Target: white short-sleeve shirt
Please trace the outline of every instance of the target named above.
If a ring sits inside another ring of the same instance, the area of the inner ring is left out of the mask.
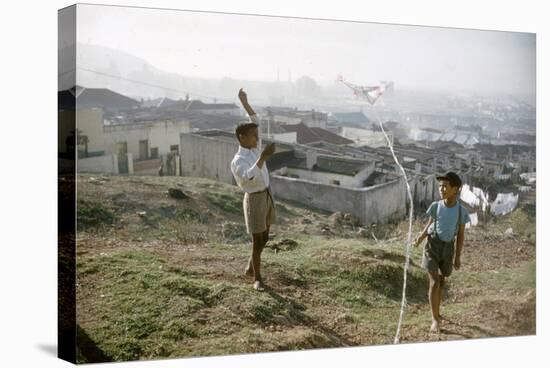
[[[238,186],[245,192],[250,193],[262,191],[269,186],[269,173],[265,161],[261,169],[256,165],[260,157],[260,151],[256,148],[248,149],[240,146],[231,163],[231,170]],[[250,118],[251,122],[257,123],[257,117],[253,114]]]

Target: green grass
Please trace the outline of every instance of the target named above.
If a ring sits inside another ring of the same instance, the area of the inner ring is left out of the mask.
[[[271,240],[262,256],[263,275],[271,289],[264,293],[256,293],[251,286],[251,280],[240,275],[251,252],[250,238],[237,218],[242,219],[242,201],[237,193],[220,194],[204,190],[189,203],[152,202],[142,201],[119,212],[91,197],[84,201],[79,213],[88,221],[87,229],[103,230],[120,216],[127,215],[122,228],[113,228],[103,234],[113,238],[119,236],[126,241],[116,248],[87,248],[77,255],[78,269],[77,317],[80,326],[106,355],[115,361],[315,348],[359,344],[392,343],[399,314],[403,278],[404,244],[394,239],[403,236],[404,223],[367,227],[380,240],[318,236],[289,231]],[[472,316],[484,301],[499,303],[508,298],[518,298],[535,288],[535,261],[531,260],[513,268],[506,267],[480,272],[455,271],[449,280],[449,297],[443,307],[444,314],[453,317]],[[404,327],[409,336],[415,331],[424,331],[429,321],[427,274],[419,266],[421,250],[414,249],[408,276],[407,298],[410,306],[405,316]],[[510,215],[496,219],[499,230],[511,226],[522,236],[528,236],[534,223],[533,216],[535,209],[521,207]],[[276,253],[269,246],[284,237],[296,241],[297,245]],[[227,189],[223,185],[198,182],[194,186],[218,190]],[[299,213],[300,208],[285,202],[288,209],[280,211],[286,216]],[[146,217],[135,215],[136,210],[146,210]],[[494,231],[494,224],[486,224],[486,231]],[[79,362],[86,362],[86,357],[80,355]],[[420,341],[424,334],[410,339]],[[140,236],[141,242],[131,242]]]
[[[242,198],[238,199],[236,195],[233,195],[215,192],[208,192],[204,194],[205,198],[212,204],[227,213],[238,215],[243,215],[243,209]]]
[[[526,238],[526,239],[530,244],[535,245],[536,241],[536,209],[535,205],[523,205],[508,215],[507,219],[515,232]]]
[[[115,222],[117,218],[113,210],[98,201],[90,200],[79,198],[77,202],[77,224],[78,230],[87,230],[93,228],[102,228]]]
[[[97,342],[106,353],[115,360],[130,360],[145,357],[165,356],[171,352],[175,342],[196,336],[196,322],[190,317],[190,313],[212,306],[228,288],[226,284],[210,282],[178,268],[168,265],[163,259],[144,251],[126,251],[92,257],[78,266],[79,279],[92,275],[101,275],[95,286],[96,294],[80,307],[89,316],[93,310],[99,312],[92,321],[83,324],[92,339]]]
[[[78,275],[80,285],[93,285],[92,295],[80,300],[78,306],[79,323],[105,354],[117,361],[156,358],[236,353],[334,346],[340,346],[344,343],[322,322],[334,312],[345,313],[344,325],[355,325],[369,332],[377,343],[391,343],[399,311],[403,276],[398,243],[380,248],[359,240],[330,240],[319,237],[297,237],[298,247],[290,251],[275,253],[266,249],[263,258],[264,273],[277,287],[264,293],[255,292],[248,282],[211,278],[207,273],[213,270],[202,264],[182,268],[169,259],[144,250],[127,250],[92,256],[79,260]],[[514,269],[507,269],[497,272],[457,272],[450,280],[451,293],[469,287],[478,290],[489,289],[485,294],[473,294],[456,303],[446,302],[444,308],[446,314],[454,318],[469,313],[486,298],[499,298],[503,294],[534,288],[535,261]],[[408,283],[408,302],[422,307],[423,313],[406,313],[405,322],[406,329],[423,329],[429,316],[427,304],[427,279],[424,271],[413,265],[410,269]],[[249,254],[249,248],[215,244],[204,250],[211,260],[238,257],[244,261]],[[307,293],[307,297],[285,292],[286,288]]]

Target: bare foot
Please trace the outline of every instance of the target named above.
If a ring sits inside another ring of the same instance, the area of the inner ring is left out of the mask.
[[[263,283],[260,281],[255,281],[254,284],[254,288],[256,291],[260,291],[260,292],[265,290],[264,287]]]
[[[439,334],[440,332],[439,320],[433,319],[432,322],[430,329],[431,334],[432,333],[436,333]]]

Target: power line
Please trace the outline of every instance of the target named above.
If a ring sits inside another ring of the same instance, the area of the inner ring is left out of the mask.
[[[183,94],[187,94],[204,98],[212,99],[216,101],[225,101],[235,103],[235,100],[223,99],[217,97],[198,94],[190,91],[186,91],[180,90],[173,88],[155,84],[141,81],[122,77],[86,68],[78,67],[77,69],[112,78],[130,82],[146,86],[151,87],[167,90]]]

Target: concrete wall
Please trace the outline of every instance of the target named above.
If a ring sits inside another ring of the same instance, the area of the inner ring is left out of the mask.
[[[88,137],[88,154],[92,154],[95,152],[104,152],[103,112],[101,108],[82,109],[78,108],[76,115],[76,128],[83,132],[81,133]]]
[[[116,154],[116,144],[119,142],[127,142],[128,153],[132,153],[134,159],[140,159],[139,140],[147,140],[148,144],[149,158],[151,153],[151,148],[158,148],[158,152],[159,156],[169,153],[171,145],[180,145],[180,134],[189,132],[190,129],[188,121],[157,121],[155,122],[145,122],[137,124],[115,125],[105,126],[104,143],[106,153],[112,154]],[[179,149],[181,153],[181,145]]]
[[[367,145],[373,147],[383,147],[387,146],[387,142],[383,133],[379,131],[374,131],[365,129],[349,127],[341,127],[340,135],[351,140],[355,141],[356,145]],[[393,140],[392,133],[390,132],[386,132],[391,140]]]
[[[271,134],[270,133],[269,138],[274,140],[283,142],[287,143],[291,143],[293,144],[297,143],[297,133],[295,132],[290,132],[288,133],[281,133]],[[264,136],[267,137],[267,134]]]
[[[438,191],[438,183],[434,175],[427,176],[417,176],[413,178],[410,182],[411,189],[413,196],[414,201],[414,205],[417,206],[420,211],[425,211],[428,207],[430,203],[436,200],[440,199]]]
[[[280,123],[284,124],[293,125],[300,124],[298,123],[302,122],[302,118],[298,117],[293,117],[284,115],[280,115],[274,114],[273,119],[276,123]]]
[[[406,215],[406,192],[404,180],[400,179],[368,188],[345,188],[337,186],[317,183],[305,180],[271,175],[271,185],[275,199],[279,198],[303,203],[313,207],[333,212],[340,211],[346,213],[350,213],[356,217],[365,225],[401,218]]]
[[[366,188],[353,188],[341,186],[320,183],[311,180],[299,179],[281,176],[271,172],[270,182],[275,197],[299,202],[317,208],[332,212],[340,211],[350,213],[359,219],[364,224],[378,223],[405,217],[407,205],[405,180],[401,178]],[[182,175],[208,178],[233,185],[233,178],[230,168],[230,163],[238,149],[238,142],[228,137],[220,138],[189,134],[181,134],[180,141],[182,156]],[[411,187],[414,196],[417,203],[423,200],[428,204],[439,198],[435,178],[433,175],[423,180],[415,179],[418,183]],[[344,175],[333,174],[341,179]],[[368,169],[363,171],[367,177]],[[326,178],[328,174],[321,173]]]
[[[287,171],[289,175],[297,175],[301,179],[326,184],[332,184],[335,180],[340,182],[339,186],[353,188],[359,188],[363,187],[363,182],[375,171],[375,166],[373,162],[356,175],[355,176],[351,176],[333,173],[306,170],[290,168]]]
[[[139,161],[135,161],[133,167],[134,175],[149,176],[158,176],[158,170],[161,165],[162,161],[159,157],[158,159],[154,159]]]
[[[99,156],[95,157],[85,158],[78,159],[77,164],[77,172],[80,173],[86,172],[87,173],[107,173],[118,174],[118,161],[116,155],[108,155],[104,156]]]
[[[75,114],[75,110],[59,110],[58,115],[59,132],[58,139],[58,152],[67,153],[66,141],[67,137],[72,136],[71,132],[76,128],[82,132],[81,134],[88,137],[88,153],[92,154],[95,152],[104,152],[103,119],[103,113],[101,109],[94,108],[92,109],[78,109]]]
[[[239,145],[236,139],[234,141],[218,139],[199,135],[187,134],[181,134],[180,139],[180,145],[182,160],[182,175],[207,178],[230,184],[234,181],[230,168],[230,163],[238,149]]]
[[[218,108],[207,109],[203,109],[199,112],[206,114],[223,115],[240,116],[241,114],[240,110],[237,106],[237,108],[228,108],[224,109]]]

